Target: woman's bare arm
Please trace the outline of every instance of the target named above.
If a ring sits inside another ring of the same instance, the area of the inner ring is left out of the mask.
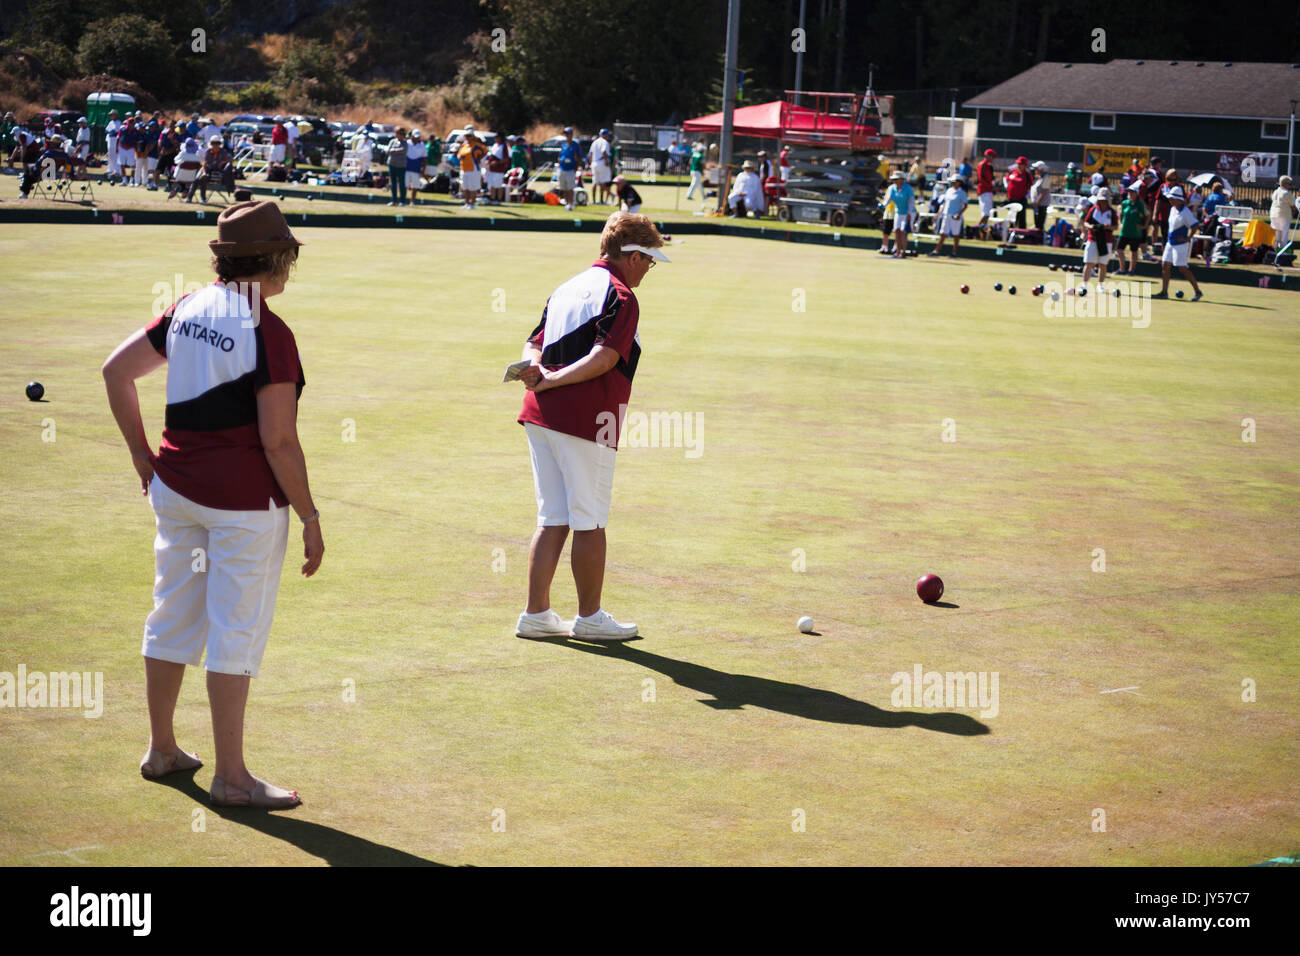
[[[301,569],[304,576],[310,577],[320,565],[324,549],[319,518],[309,488],[305,459],[296,430],[297,392],[295,383],[276,383],[262,387],[257,394],[259,434],[266,458],[276,479],[295,512],[305,521],[303,528],[304,554],[306,562]]]
[[[155,350],[148,340],[145,330],[140,329],[121,343],[108,358],[102,368],[111,411],[131,453],[134,466],[142,483],[142,494],[148,495],[148,486],[153,477],[152,454],[142,421],[135,380],[155,370],[167,360]]]

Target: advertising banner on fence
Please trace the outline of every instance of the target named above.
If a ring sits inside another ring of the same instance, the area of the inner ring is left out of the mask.
[[[1216,171],[1221,175],[1242,183],[1277,180],[1278,176],[1279,155],[1272,153],[1222,152],[1219,156]]]
[[[1083,169],[1085,175],[1100,171],[1104,174],[1120,175],[1130,167],[1135,157],[1144,168],[1149,162],[1149,149],[1145,147],[1105,145],[1085,145]]]

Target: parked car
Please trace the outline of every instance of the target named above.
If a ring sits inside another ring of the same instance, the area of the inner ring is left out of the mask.
[[[350,140],[357,130],[361,128],[359,124],[346,121],[330,121],[327,125],[334,135],[341,141],[346,143]]]
[[[535,144],[530,147],[532,162],[538,166],[544,163],[555,163],[558,159],[561,147],[567,139],[563,134],[548,138],[539,144]],[[584,162],[590,149],[593,138],[574,138],[579,145]]]
[[[460,128],[450,131],[444,139],[442,150],[442,160],[453,169],[458,169],[459,165],[456,159],[456,154],[465,139],[466,128]],[[475,134],[485,145],[490,147],[493,143],[496,135],[493,131],[476,130]]]
[[[298,123],[300,129],[303,123],[311,124],[311,132],[300,132],[299,143],[299,153],[309,162],[319,165],[323,159],[340,156],[343,148],[340,141],[323,118],[308,116],[295,115],[288,118],[290,122]]]
[[[77,120],[85,114],[76,111],[60,110],[42,110],[35,114],[25,125],[27,129],[39,137],[42,133],[46,116],[51,118],[55,127],[59,133],[66,137],[74,137],[77,129]]]

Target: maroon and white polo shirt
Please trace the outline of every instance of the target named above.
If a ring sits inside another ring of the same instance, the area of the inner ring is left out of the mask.
[[[616,448],[641,350],[637,330],[640,309],[635,296],[606,260],[597,260],[591,267],[559,286],[548,300],[540,322],[528,340],[542,350],[541,364],[549,370],[558,370],[583,358],[598,344],[617,350],[620,361],[606,373],[583,382],[538,392],[526,391],[518,423],[534,424]],[[608,428],[610,422],[617,422],[617,428]]]
[[[259,432],[256,394],[263,385],[293,382],[300,397],[305,381],[293,333],[260,296],[254,308],[251,292],[234,281],[228,286],[218,282],[181,298],[146,327],[150,343],[168,362],[165,428],[154,466],[157,477],[175,492],[202,506],[226,510],[266,510],[271,499],[280,507],[289,504],[266,459]]]

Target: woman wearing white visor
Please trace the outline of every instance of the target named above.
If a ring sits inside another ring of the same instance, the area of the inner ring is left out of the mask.
[[[669,261],[661,250],[663,240],[648,216],[617,212],[609,217],[602,233],[599,260],[561,285],[550,296],[540,322],[524,346],[522,359],[533,363],[519,374],[527,389],[518,421],[526,427],[538,506],[537,526],[530,546],[527,608],[518,618],[516,635],[525,638],[570,637],[586,640],[626,640],[638,635],[635,623],[621,624],[601,608],[608,517],[617,444],[640,354],[636,288],[656,263]],[[571,561],[578,599],[578,616],[566,622],[551,608],[550,587],[570,528],[574,533]]]

